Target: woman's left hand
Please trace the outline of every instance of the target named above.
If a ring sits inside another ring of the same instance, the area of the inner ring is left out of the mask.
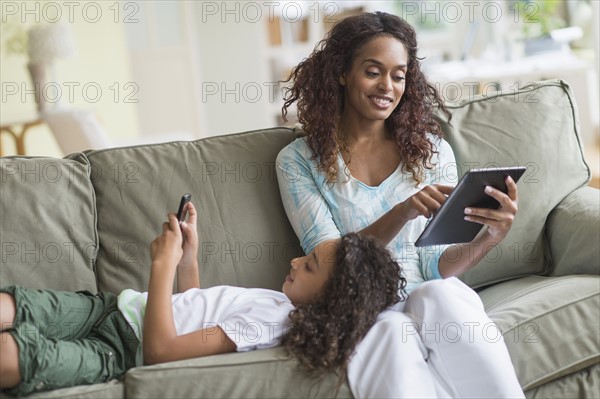
[[[486,187],[486,193],[497,200],[501,204],[497,210],[482,208],[465,208],[465,220],[482,224],[488,227],[486,233],[497,242],[500,242],[507,234],[511,227],[517,211],[518,194],[517,193],[517,185],[511,177],[507,176],[505,180],[508,190],[508,194],[503,192],[490,186]]]

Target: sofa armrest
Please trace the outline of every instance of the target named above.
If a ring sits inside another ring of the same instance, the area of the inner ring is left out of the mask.
[[[570,194],[559,203],[549,215],[546,225],[546,236],[549,248],[551,275],[556,276],[579,274],[585,274],[600,275],[600,190],[589,187],[581,187]]]

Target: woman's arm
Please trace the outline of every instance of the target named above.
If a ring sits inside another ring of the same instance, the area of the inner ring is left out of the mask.
[[[431,136],[435,151],[432,161],[436,168],[430,170],[427,179],[428,185],[418,192],[408,198],[403,202],[396,204],[393,208],[372,224],[361,231],[361,233],[372,235],[380,240],[386,245],[394,239],[408,221],[415,219],[419,216],[430,218],[440,207],[453,189],[458,177],[455,158],[451,147],[446,141]],[[437,268],[437,259],[435,263]]]
[[[236,346],[219,327],[200,330],[186,335],[178,336],[174,323],[172,305],[172,286],[178,264],[182,257],[182,234],[175,214],[168,215],[169,221],[163,224],[163,234],[156,238],[151,245],[152,262],[147,302],[144,319],[143,347],[144,363],[151,364],[234,351]]]
[[[458,244],[448,247],[439,260],[439,271],[442,277],[457,276],[469,270],[479,263],[490,250],[502,241],[510,229],[517,211],[517,204],[518,200],[517,185],[511,177],[507,175],[506,182],[508,190],[507,194],[492,187],[486,188],[486,192],[501,204],[500,208],[496,210],[481,208],[469,208],[470,212],[465,211],[465,219],[485,225],[487,229],[470,243]]]
[[[305,253],[310,253],[318,243],[326,240],[339,238],[341,233],[333,218],[329,205],[319,189],[320,182],[316,181],[312,171],[317,167],[311,160],[308,148],[295,141],[283,149],[278,155],[276,163],[277,176],[282,202],[288,218]]]
[[[435,184],[430,186],[427,186],[403,202],[399,203],[373,223],[360,231],[361,234],[373,236],[381,241],[385,245],[390,243],[402,229],[407,222],[421,215],[429,217],[438,210],[441,205],[445,200],[446,196],[451,193],[453,187],[448,185]]]
[[[191,288],[200,288],[200,279],[198,263],[198,247],[199,243],[197,229],[197,212],[193,204],[190,202],[186,205],[189,216],[188,220],[181,223],[181,227],[183,234],[183,254],[177,268],[177,292],[180,293],[184,292]]]

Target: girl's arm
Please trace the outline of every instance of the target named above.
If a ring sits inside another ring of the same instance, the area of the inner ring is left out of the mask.
[[[145,364],[152,364],[234,351],[237,347],[218,326],[201,330],[186,335],[178,336],[174,324],[171,295],[177,266],[182,257],[182,234],[175,214],[168,215],[169,221],[163,224],[163,233],[151,243],[151,250],[152,262],[146,309],[144,319],[143,354]]]
[[[219,326],[213,326],[176,337],[172,340],[164,343],[159,350],[151,352],[144,350],[144,363],[148,365],[181,360],[189,359],[218,354],[236,352],[236,345],[225,333]]]
[[[443,278],[459,275],[469,270],[479,263],[490,250],[502,241],[510,229],[517,211],[517,203],[518,199],[517,186],[511,177],[507,175],[506,182],[508,194],[494,188],[486,189],[487,193],[498,201],[501,205],[498,210],[479,208],[470,208],[472,213],[466,213],[465,219],[488,226],[486,230],[469,243],[453,245],[447,248],[439,260],[439,272]]]
[[[183,232],[183,254],[177,268],[177,292],[181,293],[186,291],[191,288],[200,288],[200,279],[198,263],[198,247],[199,243],[197,229],[197,212],[193,204],[190,202],[186,205],[189,216],[188,220],[181,223],[181,228]]]

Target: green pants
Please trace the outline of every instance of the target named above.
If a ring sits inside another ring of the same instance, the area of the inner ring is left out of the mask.
[[[88,292],[67,292],[48,290],[34,290],[10,285],[0,290],[14,296],[16,304],[16,312],[14,325],[9,331],[19,347],[19,366],[21,381],[18,386],[5,392],[12,395],[26,395],[36,391],[41,391],[79,385],[99,383],[121,377],[129,369],[136,366],[136,353],[140,344],[133,331],[117,307],[117,298],[114,294],[106,292],[95,295]]]

